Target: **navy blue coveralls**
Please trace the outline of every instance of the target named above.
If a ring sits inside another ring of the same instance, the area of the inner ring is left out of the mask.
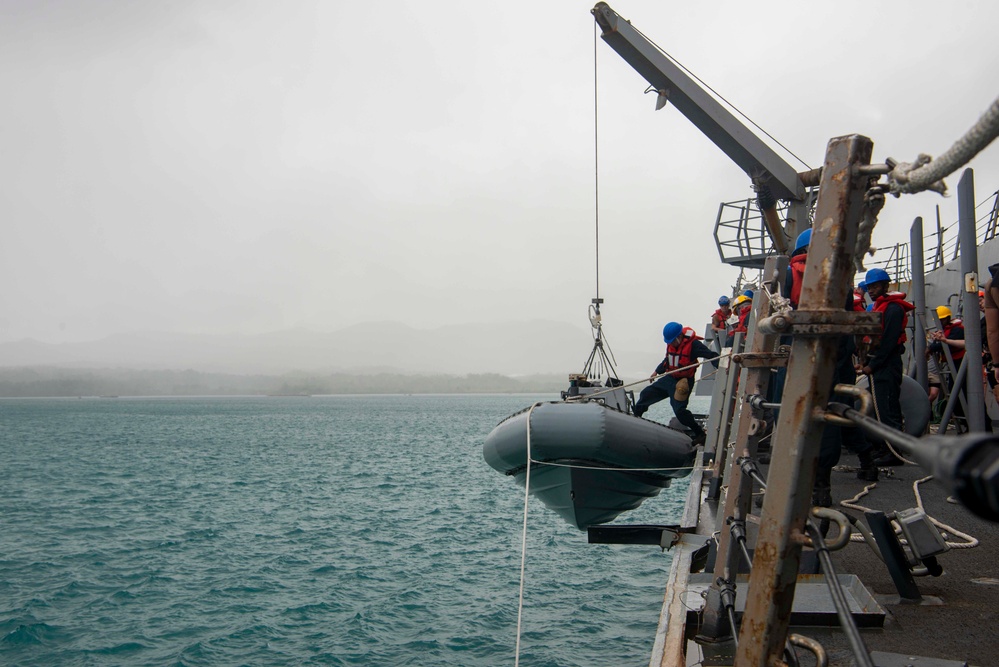
[[[658,379],[642,391],[634,409],[634,414],[640,417],[648,410],[650,406],[669,397],[671,407],[679,422],[691,430],[697,438],[705,433],[687,407],[689,400],[678,401],[674,396],[677,383],[681,378],[668,375]],[[710,349],[699,340],[695,340],[692,344],[690,355],[691,363],[696,359],[703,359],[710,360],[714,367],[718,366],[717,359],[719,355]],[[669,364],[669,355],[655,368],[655,374],[660,374],[672,370]],[[691,392],[693,391],[694,377],[688,379]]]

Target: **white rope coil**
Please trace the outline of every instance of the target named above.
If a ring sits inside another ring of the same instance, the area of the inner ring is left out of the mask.
[[[939,521],[927,513],[923,505],[918,485],[933,479],[932,475],[913,482],[913,490],[918,508],[927,514],[928,519],[937,527],[945,532],[965,540],[964,542],[944,541],[951,549],[967,549],[979,546],[979,540],[972,536]],[[838,503],[843,507],[864,513],[876,510],[857,504],[860,499],[868,494],[877,487],[877,483],[871,483],[851,499],[842,501]],[[852,535],[851,541],[865,541],[863,535]],[[897,523],[892,521],[896,534],[902,533]]]

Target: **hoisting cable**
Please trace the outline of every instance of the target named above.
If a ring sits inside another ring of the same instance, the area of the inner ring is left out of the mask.
[[[812,171],[812,167],[794,153],[773,136],[744,113],[737,107],[714,89],[661,47],[653,40],[633,26],[632,27],[666,57],[695,80],[703,87],[708,90],[778,145],[807,168]]]
[[[599,196],[599,152],[598,129],[598,27],[594,21],[593,59],[594,67],[594,110],[593,114],[594,120],[594,209],[595,231],[595,250],[596,308],[599,316]]]

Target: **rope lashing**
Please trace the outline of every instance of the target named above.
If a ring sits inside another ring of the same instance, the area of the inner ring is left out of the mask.
[[[942,180],[967,163],[999,135],[999,98],[997,98],[983,114],[973,127],[948,150],[936,159],[926,154],[920,154],[913,163],[898,163],[887,176],[892,195],[909,194],[930,190],[943,194],[947,193],[947,186]]]

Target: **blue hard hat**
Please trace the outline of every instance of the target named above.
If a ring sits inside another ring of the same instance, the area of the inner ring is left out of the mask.
[[[751,299],[755,296],[753,290],[748,289],[741,293],[749,299]]]
[[[858,283],[858,289],[862,292],[866,292],[867,290],[867,285],[866,281],[863,280]]]
[[[728,296],[722,295],[718,300],[718,304],[723,306],[728,305],[730,304],[730,300]]]
[[[872,268],[867,273],[865,277],[865,283],[868,285],[879,282],[890,282],[890,278],[887,272],[881,268]]]
[[[670,343],[675,340],[682,330],[682,325],[676,322],[669,322],[663,329],[663,338],[666,343]]]
[[[800,234],[798,236],[795,243],[795,251],[799,250],[810,245],[810,240],[812,231],[810,227],[804,231]]]

